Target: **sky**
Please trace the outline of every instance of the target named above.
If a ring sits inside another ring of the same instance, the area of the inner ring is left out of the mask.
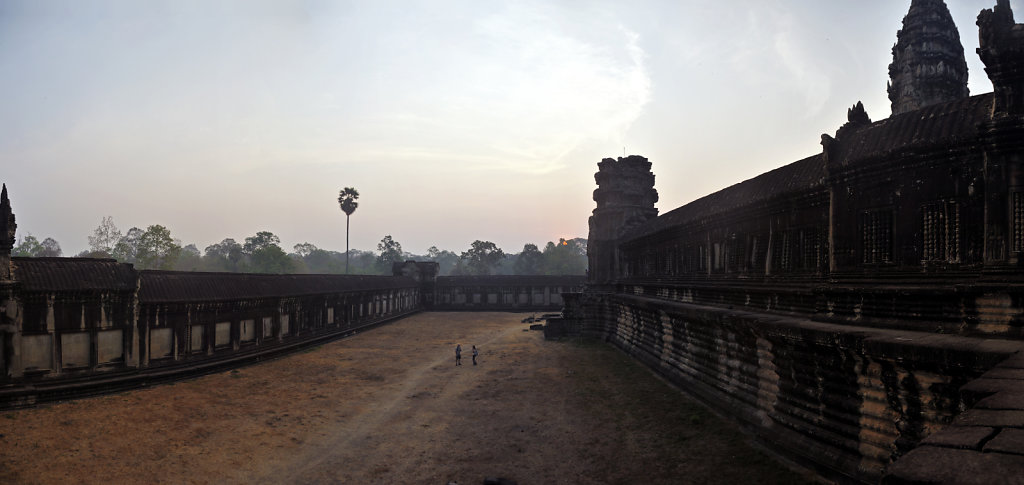
[[[240,242],[259,231],[275,232],[286,250],[303,241],[331,251],[345,249],[345,217],[337,203],[338,190],[350,186],[360,190],[359,207],[351,218],[351,248],[371,251],[388,234],[411,253],[424,254],[430,246],[464,252],[474,240],[491,240],[507,252],[520,252],[524,244],[587,236],[597,165],[603,158],[637,154],[651,159],[662,213],[723,188],[821,151],[820,134],[833,134],[846,119],[846,109],[861,100],[874,121],[890,116],[886,87],[892,47],[911,0],[560,1],[426,0],[422,1],[2,0],[0,4],[0,92],[7,93],[0,114],[0,181],[7,184],[21,236],[54,237],[69,256],[88,248],[87,238],[106,215],[122,230],[161,223],[181,242],[202,248],[230,237]],[[946,0],[965,47],[971,95],[993,90],[977,57],[977,14],[996,0]],[[1019,19],[1024,13],[1023,0],[1010,1]]]

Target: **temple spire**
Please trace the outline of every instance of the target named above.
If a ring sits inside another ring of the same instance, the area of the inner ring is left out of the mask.
[[[6,185],[3,184],[0,194],[0,281],[7,281],[11,279],[12,270],[11,265],[11,253],[14,246],[16,226],[15,219],[8,196]]]
[[[893,48],[893,61],[889,68],[890,80],[888,92],[892,105],[892,114],[897,115],[932,105],[969,97],[969,91],[967,86],[968,74],[963,48],[957,28],[945,3],[941,0],[913,0],[908,13],[903,20],[903,28],[897,32],[897,41]]]
[[[16,226],[15,219],[8,196],[6,186],[4,183],[0,192],[0,251],[5,250],[9,251],[13,248]]]

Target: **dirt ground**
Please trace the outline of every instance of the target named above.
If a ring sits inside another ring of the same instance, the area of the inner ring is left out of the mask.
[[[485,477],[505,477],[521,484],[791,483],[805,481],[747,445],[747,439],[615,350],[598,343],[573,341],[549,342],[520,322],[524,315],[501,313],[423,313],[355,336],[294,355],[232,371],[148,389],[4,413],[0,418],[0,483],[322,483],[481,484]],[[463,366],[454,367],[454,346],[463,344]],[[471,344],[480,347],[479,366],[471,365]]]

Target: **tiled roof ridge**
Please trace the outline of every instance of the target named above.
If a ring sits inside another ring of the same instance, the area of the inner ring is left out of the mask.
[[[988,119],[994,93],[981,94],[927,106],[919,109],[891,116],[852,130],[837,133],[836,143],[837,147],[830,159],[848,165],[858,161],[889,154],[894,151],[929,146],[946,146],[977,135],[979,125]]]
[[[821,154],[815,154],[768,171],[694,200],[645,223],[627,235],[626,239],[638,238],[658,232],[671,226],[688,223],[696,219],[731,210],[760,201],[771,199],[820,186],[824,184],[824,165]],[[768,185],[767,189],[750,197],[744,197],[740,192],[749,191],[763,185]],[[742,199],[742,201],[728,200],[731,198]]]
[[[931,145],[947,145],[977,135],[978,125],[986,120],[993,94],[985,93],[964,98],[932,105],[916,110],[888,117],[840,134],[842,138],[837,138],[837,159],[845,163],[854,162],[899,150]],[[823,186],[825,182],[825,168],[822,154],[817,154],[776,168],[691,201],[641,225],[625,236],[626,240],[638,238],[656,233],[669,227],[691,222],[698,219],[756,203]]]
[[[14,280],[21,284],[22,288],[28,291],[73,291],[112,290],[121,291],[135,288],[138,274],[130,264],[118,262],[112,259],[47,257],[40,258],[29,257],[16,257],[12,259]]]
[[[301,277],[321,277],[325,276],[332,277],[373,277],[390,278],[395,276],[386,275],[348,274],[326,273],[250,273],[238,272],[216,271],[204,271],[170,270],[144,269],[146,270],[139,270],[140,273],[156,275],[160,274],[169,275],[199,275],[212,277],[215,276],[239,276],[272,277],[292,276]]]
[[[113,258],[72,257],[65,257],[61,256],[53,257],[52,256],[40,257],[12,256],[12,260],[19,261],[45,261],[68,262],[100,262],[126,264],[132,264],[130,263],[121,263]]]

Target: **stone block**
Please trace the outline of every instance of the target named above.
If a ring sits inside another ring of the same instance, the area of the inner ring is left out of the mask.
[[[1005,360],[996,367],[998,368],[1024,369],[1024,352],[1018,352]]]
[[[979,409],[972,409],[960,415],[954,422],[954,425],[961,426],[980,426],[1003,427],[1024,427],[1024,410],[1001,410]]]
[[[1024,352],[1021,352],[1022,348],[1022,343],[1018,341],[997,339],[985,339],[976,343],[973,351],[981,355],[985,355],[989,358],[999,359],[995,362],[1002,366],[1010,367],[1015,366],[1019,367],[1024,366]],[[982,360],[987,361],[987,358]]]
[[[230,334],[231,326],[231,322],[220,322],[215,324],[215,332],[214,345],[218,347],[228,346],[231,342]]]
[[[63,368],[85,367],[90,365],[90,334],[87,332],[75,332],[71,333],[64,333],[60,335],[61,353],[61,363]]]
[[[256,337],[255,320],[251,319],[247,319],[240,322],[240,341],[245,342],[249,342],[254,341]]]
[[[1007,379],[1024,380],[1024,369],[1001,367],[996,367],[983,374],[982,378],[993,379]]]
[[[998,392],[978,402],[973,408],[978,409],[1024,410],[1024,391],[1018,390],[1013,391],[1006,391]]]
[[[976,427],[954,426],[942,430],[927,437],[920,443],[923,445],[929,445],[953,448],[977,450],[981,448],[981,443],[996,431],[993,427]]]
[[[1024,430],[1018,429],[1004,429],[984,446],[984,452],[994,452],[1007,453],[1019,455],[1024,455]],[[1020,460],[1024,461],[1023,456]]]
[[[928,484],[953,483],[967,485],[1013,484],[1024,485],[1024,460],[1020,456],[997,453],[984,453],[975,451],[927,446],[920,446],[898,460],[888,468],[881,482],[886,485],[905,484]]]
[[[98,363],[107,363],[121,360],[124,356],[124,350],[123,331],[119,329],[98,332],[97,336],[98,354]]]
[[[960,388],[960,394],[964,401],[968,406],[972,406],[976,403],[985,398],[996,394],[1005,392],[1014,393],[1024,393],[1024,381],[1009,379],[999,379],[979,378],[969,382]]]
[[[204,350],[204,341],[205,325],[192,325],[190,331],[190,350],[193,352],[199,352]]]
[[[150,330],[150,358],[155,359],[167,357],[172,354],[172,343],[173,332],[171,328],[159,328]]]

